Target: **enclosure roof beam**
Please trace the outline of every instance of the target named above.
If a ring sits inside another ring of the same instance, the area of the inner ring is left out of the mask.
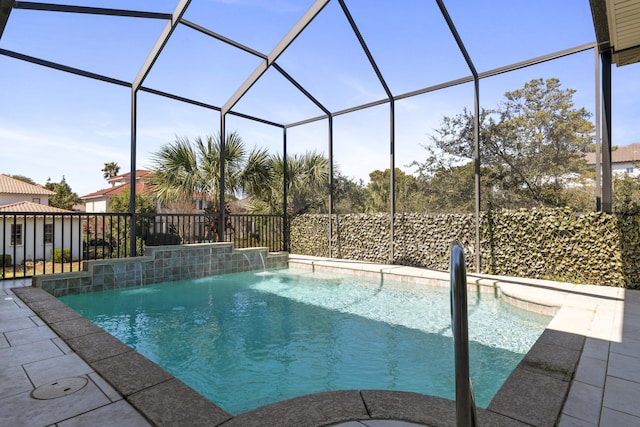
[[[321,103],[314,97],[301,85],[291,76],[276,63],[273,63],[272,66],[292,84],[300,91],[320,109],[329,117],[332,113]]]
[[[32,2],[16,1],[14,7],[17,9],[57,12],[62,12],[86,14],[101,15],[142,18],[171,20],[171,14],[165,13],[128,10],[105,8],[78,6]]]
[[[508,72],[509,72],[535,65],[552,60],[593,49],[596,47],[596,43],[588,43],[582,45],[541,56],[533,58],[506,66],[486,71],[479,74],[480,79],[491,77]]]
[[[224,115],[232,109],[237,103],[258,80],[266,71],[301,33],[320,12],[330,0],[316,0],[300,19],[293,27],[283,38],[269,54],[267,58],[259,65],[224,105],[221,112]]]
[[[131,87],[131,83],[117,79],[76,68],[64,65],[50,61],[22,54],[4,49],[0,49],[0,55],[3,55],[35,64],[42,66],[77,75],[125,87]]]
[[[457,30],[444,4],[443,0],[436,0],[439,7],[442,15],[446,22],[461,52],[474,78],[478,79],[478,74],[475,67]]]
[[[478,78],[481,79],[490,77],[535,65],[555,59],[589,50],[595,48],[595,42],[582,45],[534,58],[502,67],[478,73]],[[409,92],[397,95],[392,98],[396,101],[459,85],[474,82],[473,76],[467,76],[462,78],[446,82]],[[348,113],[381,105],[390,101],[387,99],[380,100],[371,102],[339,111],[333,112],[333,116],[337,116]],[[321,120],[326,116],[317,116],[305,120],[289,123],[284,126],[288,128],[299,126]]]
[[[155,62],[177,26],[191,1],[192,0],[180,0],[171,16],[171,19],[166,24],[152,49],[135,79],[132,86],[134,91],[138,90],[147,76]]]
[[[10,14],[12,9],[14,5],[14,0],[0,0],[0,40],[2,37],[2,35]]]
[[[113,84],[124,87],[131,88],[132,84],[125,81],[87,71],[19,53],[0,48],[0,54],[9,57],[49,68],[88,78]],[[166,92],[147,87],[140,87],[139,90],[145,92],[208,109],[218,111],[222,110],[220,107],[176,95]],[[238,112],[230,112],[229,114],[239,117],[269,125],[280,128],[285,128],[283,124],[278,123]]]
[[[380,70],[375,61],[375,60],[368,47],[351,14],[343,0],[339,0],[339,3],[342,9],[344,14],[348,21],[361,46],[369,61],[371,66],[376,74],[379,81],[383,87],[386,93],[389,100],[393,101],[393,96]]]
[[[192,22],[185,19],[181,19],[180,23],[188,27],[232,46],[243,51],[266,60],[268,57],[267,55],[255,50],[240,43],[235,41],[204,27]]]

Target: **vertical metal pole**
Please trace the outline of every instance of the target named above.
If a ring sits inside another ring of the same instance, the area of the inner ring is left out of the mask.
[[[283,240],[284,238],[283,247],[283,251],[289,251],[289,238],[288,215],[288,206],[287,199],[288,195],[287,191],[288,183],[287,139],[287,129],[283,127]]]
[[[390,101],[390,218],[389,251],[389,263],[394,264],[395,242],[395,231],[394,224],[396,209],[396,188],[395,184],[396,180],[395,169],[395,101],[391,96]]]
[[[331,258],[333,255],[332,247],[333,229],[334,201],[334,179],[333,174],[334,170],[333,147],[333,116],[329,114],[328,119],[328,129],[329,133],[328,138],[329,167],[329,243],[329,257]]]
[[[611,107],[611,79],[612,57],[611,49],[601,52],[602,66],[602,84],[604,119],[603,123],[604,129],[602,143],[603,144],[602,151],[603,168],[602,175],[602,207],[604,212],[612,213],[612,174],[611,151],[612,146],[611,141],[612,136],[611,132],[612,128]]]
[[[601,103],[600,80],[600,55],[597,43],[594,49],[595,57],[595,137],[595,160],[596,174],[595,189],[596,211],[602,211],[602,183],[601,140]]]
[[[219,212],[218,235],[218,241],[220,242],[224,241],[225,225],[225,158],[226,144],[225,115],[221,113],[220,120],[220,135],[219,139],[220,147],[220,166],[219,189]]]
[[[475,401],[470,379],[468,337],[467,285],[464,252],[457,242],[451,247],[450,268],[450,295],[451,319],[454,342],[455,365],[456,401],[456,426],[461,427],[476,426],[476,414]]]
[[[131,136],[130,159],[130,198],[129,202],[130,224],[130,249],[129,247],[130,257],[136,257],[136,208],[135,202],[136,200],[136,162],[137,140],[137,90],[132,88],[131,99]]]
[[[481,250],[480,243],[481,239],[480,232],[481,189],[481,163],[480,140],[480,106],[479,83],[479,79],[477,75],[474,75],[474,148],[475,202],[475,246],[476,250],[475,256],[476,272],[480,273],[482,268],[481,263]]]

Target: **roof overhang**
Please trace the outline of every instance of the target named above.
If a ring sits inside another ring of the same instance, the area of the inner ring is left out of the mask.
[[[626,65],[640,62],[640,0],[590,0],[591,9],[598,46],[601,51],[611,50],[613,62],[618,66]]]

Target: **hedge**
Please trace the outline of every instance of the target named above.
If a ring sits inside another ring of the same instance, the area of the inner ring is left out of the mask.
[[[72,259],[71,254],[71,250],[68,248],[57,248],[51,250],[51,257],[53,262],[56,263],[67,262],[71,262]]]
[[[482,213],[480,224],[480,256],[482,273],[632,288],[640,287],[640,214],[614,215],[603,213],[576,214],[567,209],[531,209],[512,211],[494,211]],[[291,252],[301,254],[425,267],[441,270],[448,270],[450,243],[456,239],[464,248],[469,271],[476,271],[475,222],[473,214],[449,214],[437,215],[404,213],[395,215],[394,224],[395,238],[393,260],[389,255],[389,216],[385,214],[353,214],[332,216],[332,251],[329,255],[329,215],[304,215],[293,218],[291,225]]]
[[[8,254],[3,254],[5,255],[0,255],[0,266],[5,267],[9,267],[13,265],[12,262],[12,256]]]

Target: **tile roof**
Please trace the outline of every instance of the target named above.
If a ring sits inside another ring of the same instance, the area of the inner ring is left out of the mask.
[[[611,152],[611,159],[612,163],[626,163],[640,161],[640,143],[634,143],[626,146],[622,146]],[[595,153],[586,153],[585,158],[588,164],[595,165]]]
[[[130,184],[124,184],[118,185],[97,191],[80,197],[82,199],[88,199],[104,197],[112,197],[117,196],[130,189]],[[136,194],[145,194],[149,192],[149,188],[143,183],[136,183]]]
[[[121,182],[129,182],[131,173],[127,172],[119,175],[114,176],[108,179],[108,182],[114,183]],[[149,179],[153,174],[153,172],[146,170],[136,170],[136,181]]]
[[[46,205],[25,201],[4,205],[0,206],[0,212],[7,213],[23,212],[30,213],[69,213],[74,212],[67,210],[58,208]]]
[[[3,174],[0,174],[0,194],[4,193],[7,194],[17,194],[40,195],[55,195],[56,193],[41,186],[27,183],[17,179],[12,178]]]

